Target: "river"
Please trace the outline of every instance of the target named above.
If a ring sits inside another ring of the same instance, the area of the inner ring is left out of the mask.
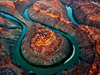
[[[40,68],[32,66],[23,60],[23,59],[20,54],[20,49],[21,43],[23,39],[25,34],[26,34],[27,26],[20,21],[14,17],[10,15],[6,14],[2,12],[0,12],[0,14],[1,14],[6,17],[10,19],[12,19],[18,22],[23,26],[22,33],[16,44],[15,55],[16,53],[16,58],[18,62],[18,64],[24,68],[26,70],[30,72],[38,73],[45,74],[53,74],[64,69],[65,69],[73,64],[78,60],[79,54],[79,49],[77,41],[74,39],[76,38],[74,38],[67,34],[67,35],[62,32],[61,32],[58,30],[52,29],[48,27],[45,28],[48,28],[63,35],[71,41],[73,45],[73,52],[69,59],[65,61],[66,62],[62,65],[56,67],[50,68]],[[78,25],[80,24],[76,23],[72,16],[72,11],[71,7],[66,7],[67,11],[68,11],[68,15],[71,20],[73,23],[73,24]],[[26,9],[24,13],[26,19],[33,22],[34,23],[36,22],[33,21],[29,18],[27,13],[28,9]]]

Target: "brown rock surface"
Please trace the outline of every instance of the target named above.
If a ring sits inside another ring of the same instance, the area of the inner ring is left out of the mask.
[[[0,21],[0,37],[2,38],[6,38],[12,40],[17,41],[17,40],[21,34],[22,30],[21,32],[22,28],[19,23],[16,22],[12,20],[6,19],[8,18],[2,18],[1,16]]]
[[[0,38],[0,66],[8,64],[11,60],[10,59],[10,55],[9,51],[10,45],[7,43],[8,41],[4,39]],[[8,45],[8,46],[7,47],[7,45]]]
[[[92,26],[98,28],[100,28],[100,5],[98,3],[100,2],[96,3],[98,2],[90,2],[92,3],[88,2],[73,2],[73,4],[71,4],[71,6],[73,9],[74,14],[76,21],[80,24],[82,24]]]
[[[59,0],[65,2],[66,4],[70,4],[75,1],[80,2],[90,2],[94,1],[95,2],[99,2],[99,0]]]
[[[87,33],[88,33],[88,35],[92,40],[93,41],[95,46],[94,45],[95,55],[95,60],[91,67],[90,68],[89,73],[88,71],[88,75],[95,75],[95,74],[99,75],[100,73],[100,30],[94,27],[85,26],[83,25],[78,26]]]
[[[5,1],[0,0],[0,11],[4,12],[5,13],[9,14],[15,17],[26,24],[27,25],[31,25],[32,23],[33,22],[29,22],[26,18],[25,20],[25,17],[23,17],[22,11],[23,13],[26,7],[21,6],[26,4],[26,6],[30,5],[30,1],[32,2],[33,0],[20,0],[22,1],[18,0],[13,0],[15,1],[11,0],[10,1],[6,0],[3,0]],[[20,9],[20,13],[19,11]],[[33,3],[34,3],[35,2],[33,2]],[[20,8],[19,9],[19,7],[20,7]]]
[[[12,57],[10,52],[11,44],[12,43],[8,43],[10,42],[6,39],[4,39],[0,38],[0,75],[19,75],[17,74],[22,75],[28,75],[28,73],[23,70],[22,70],[19,68],[15,67],[14,62],[11,60],[11,56]],[[16,66],[19,66],[17,63]],[[13,56],[14,58],[15,53]]]
[[[59,74],[80,75],[86,75],[84,74],[91,75],[99,75],[100,73],[100,42],[99,35],[100,30],[98,29],[97,28],[100,28],[100,17],[99,19],[100,13],[100,7],[99,9],[100,2],[91,2],[92,0],[83,0],[86,1],[91,1],[89,2],[82,2],[82,0],[78,0],[76,3],[76,1],[71,5],[73,8],[76,19],[80,24],[84,24],[89,25],[89,26],[82,25],[78,26],[76,26],[72,25],[72,23],[68,21],[67,13],[65,7],[61,4],[59,0],[43,0],[39,1],[33,0],[6,0],[2,1],[0,0],[0,11],[2,11],[8,13],[12,15],[27,25],[29,30],[27,30],[27,34],[25,35],[28,35],[28,33],[31,33],[29,28],[32,24],[32,22],[27,21],[24,16],[23,14],[24,10],[28,7],[30,8],[28,12],[29,17],[33,20],[38,21],[36,22],[42,23],[48,26],[50,26],[56,29],[58,29],[66,33],[67,33],[76,39],[79,45],[80,51],[80,56],[78,61],[76,63],[78,64],[73,65],[70,67],[65,71]],[[9,74],[20,75],[28,75],[25,71],[18,68],[19,64],[18,66],[16,59],[13,57],[12,57],[14,53],[13,52],[15,49],[15,44],[17,40],[20,36],[22,27],[16,22],[12,20],[0,17],[0,74],[3,75]],[[75,0],[73,0],[64,0],[62,1],[71,2]],[[29,4],[33,4],[32,6]],[[17,67],[13,66],[16,65]],[[93,0],[95,1],[97,1],[97,0]],[[12,51],[10,50],[11,48],[12,50]],[[35,32],[34,29],[33,31]],[[93,25],[94,27],[92,27]],[[95,26],[96,28],[94,28]],[[27,44],[26,42],[25,44]],[[51,37],[51,34],[50,35]]]
[[[73,68],[66,70],[71,72],[69,73],[72,75],[83,75],[87,74],[87,71],[94,61],[95,60],[95,56],[94,47],[95,47],[92,40],[88,35],[88,33],[87,33],[78,27],[79,26],[68,25],[66,28],[65,32],[66,32],[72,36],[76,39],[79,45],[80,49],[80,55],[78,63],[77,61],[78,64],[73,67],[71,67]]]
[[[91,38],[94,43],[96,50],[95,48],[96,52],[98,52],[99,55],[100,53],[99,47],[100,49],[99,45],[100,47],[100,30],[94,27],[85,26],[83,25],[78,26],[87,33],[88,33],[89,37]]]
[[[54,28],[57,29],[64,31],[67,26],[68,25],[73,23],[69,22],[67,18],[69,18],[67,16],[67,12],[65,10],[67,9],[59,2],[61,1],[56,0],[52,1],[48,1],[44,0],[45,1],[37,1],[32,5],[34,6],[31,6],[28,12],[29,17],[33,20],[37,22],[42,23],[46,25]]]
[[[24,14],[23,12],[29,7],[31,6],[29,5],[33,5],[35,1],[39,1],[37,0],[19,0],[15,2],[14,2],[16,10],[20,13],[20,15],[24,17],[25,19]]]
[[[22,54],[25,59],[25,60],[34,65],[41,66],[39,65],[47,66],[52,65],[58,62],[59,62],[66,57],[69,58],[70,54],[71,56],[72,48],[71,49],[72,45],[70,43],[64,36],[60,35],[60,34],[48,29],[49,28],[44,28],[43,26],[39,24],[36,24],[34,25],[28,29],[26,34],[27,34],[24,39],[22,43],[22,49],[21,47],[22,51],[21,49]]]
[[[8,64],[4,66],[0,67],[0,75],[28,75],[28,73],[20,69],[9,63],[10,64]]]
[[[21,34],[22,28],[20,24],[21,23],[18,23],[10,19],[5,18],[4,19],[2,15],[0,18],[0,75],[8,75],[6,74],[11,75],[15,74],[14,75],[16,74],[23,75],[21,74],[26,72],[14,66],[15,63],[17,67],[18,66],[19,66],[16,60],[15,53],[14,54],[16,43]],[[25,74],[27,75],[27,73]]]

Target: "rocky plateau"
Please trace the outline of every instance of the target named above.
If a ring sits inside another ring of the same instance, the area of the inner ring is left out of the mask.
[[[45,28],[46,25],[52,29],[54,29],[58,30],[75,38],[78,43],[80,50],[79,60],[76,63],[69,67],[55,74],[56,75],[100,75],[100,1],[98,0],[0,0],[0,75],[31,75],[29,74],[35,75],[32,73],[30,73],[23,68],[18,62],[15,55],[17,54],[15,52],[16,44],[22,33],[23,28],[22,24],[12,19],[8,18],[1,14],[1,12],[6,13],[16,18],[27,26],[26,34],[25,35],[22,41],[21,46],[21,50],[26,61],[31,62],[33,61],[32,55],[33,56],[34,54],[35,61],[33,63],[33,64],[42,65],[47,65],[48,61],[54,63],[59,61],[59,60],[64,58],[64,56],[59,56],[61,55],[65,55],[68,49],[69,51],[70,49],[70,44],[69,44],[67,39],[59,33],[57,33],[49,29]],[[70,20],[67,13],[65,6],[65,5],[69,5],[72,7],[73,11],[73,16],[77,23],[79,23],[79,26],[74,25]],[[27,13],[30,19],[36,22],[37,23],[34,23],[26,19],[24,15],[24,10],[29,9]],[[66,4],[64,5],[59,1],[62,1]],[[37,58],[36,56],[35,58],[36,54],[31,52],[37,52]],[[48,44],[52,45],[53,43],[53,46],[49,47]],[[41,45],[45,45],[46,46],[38,47]],[[54,48],[55,45],[59,45],[59,46]],[[28,53],[28,55],[26,54],[25,56],[24,52]],[[55,56],[54,60],[53,58],[52,60],[52,56]],[[44,33],[38,33],[40,32],[38,31],[42,32]],[[46,49],[41,49],[44,47]],[[55,51],[50,51],[54,49]],[[49,57],[48,55],[52,54]],[[42,57],[45,58],[45,59],[42,59]],[[66,51],[66,47],[67,45],[67,49]],[[46,58],[44,57],[46,56],[48,57]],[[40,62],[39,61],[42,61],[42,63]],[[47,31],[47,32],[44,31],[48,30]],[[51,64],[50,62],[49,65]]]

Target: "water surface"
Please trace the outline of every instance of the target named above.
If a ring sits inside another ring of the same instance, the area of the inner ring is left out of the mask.
[[[72,8],[71,7],[66,5],[66,7],[65,5],[68,15],[68,16],[73,24],[78,26],[79,24],[75,21],[73,17]]]

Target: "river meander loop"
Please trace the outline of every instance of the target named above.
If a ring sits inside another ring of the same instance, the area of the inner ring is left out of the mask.
[[[15,52],[17,61],[18,61],[19,65],[23,67],[25,69],[30,72],[41,74],[45,74],[49,75],[54,74],[69,67],[74,64],[74,63],[78,61],[79,57],[79,49],[77,41],[74,39],[76,38],[74,38],[67,34],[67,35],[57,30],[53,30],[63,35],[70,40],[73,46],[73,52],[69,59],[66,60],[63,65],[58,66],[51,68],[43,68],[35,67],[31,65],[26,62],[25,61],[22,57],[20,53],[20,49],[21,43],[26,33],[27,28],[25,24],[24,24],[20,21],[14,17],[13,17],[10,15],[6,14],[2,12],[0,12],[0,14],[1,14],[6,17],[10,19],[12,19],[22,24],[23,27],[22,32],[22,33],[16,44]],[[24,15],[28,17],[27,12],[29,10],[26,10]],[[30,20],[29,17],[28,20]]]

